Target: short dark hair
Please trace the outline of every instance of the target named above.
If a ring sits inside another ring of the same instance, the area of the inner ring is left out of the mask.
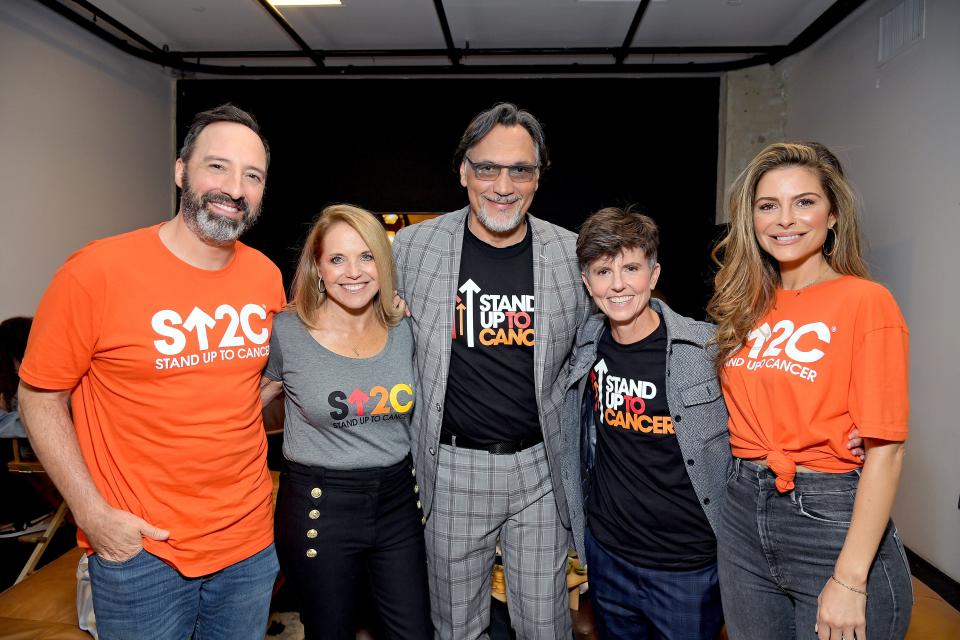
[[[585,271],[591,263],[598,259],[616,256],[625,250],[634,249],[641,250],[652,268],[656,264],[659,241],[659,230],[653,219],[630,206],[626,209],[608,207],[591,214],[581,227],[576,244],[576,251],[581,271]]]
[[[234,122],[247,127],[257,134],[263,144],[266,156],[267,169],[270,162],[270,149],[267,141],[262,134],[257,121],[252,114],[229,103],[227,103],[196,114],[186,135],[178,157],[186,164],[192,153],[197,139],[203,129],[212,124],[219,122]]]
[[[458,172],[467,152],[494,129],[498,124],[509,127],[516,126],[522,126],[529,134],[533,140],[536,154],[536,160],[541,172],[545,171],[550,165],[542,124],[530,113],[520,109],[512,103],[501,102],[475,116],[464,133],[455,152],[454,161],[454,169]]]

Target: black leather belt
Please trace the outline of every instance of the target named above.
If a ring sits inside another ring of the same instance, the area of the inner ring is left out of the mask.
[[[494,455],[502,455],[513,454],[543,442],[543,435],[539,432],[521,440],[500,442],[488,444],[479,442],[463,436],[457,436],[442,428],[440,435],[439,443],[469,449],[482,450]]]

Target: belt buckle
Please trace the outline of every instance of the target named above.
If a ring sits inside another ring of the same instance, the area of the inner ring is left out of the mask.
[[[505,450],[508,449],[516,449],[510,446],[514,443],[506,442],[498,442],[488,448],[488,453],[495,455],[502,455],[511,454],[517,452],[514,450]]]

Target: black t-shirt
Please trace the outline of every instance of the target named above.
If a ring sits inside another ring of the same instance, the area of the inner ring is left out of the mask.
[[[597,432],[597,449],[587,508],[588,523],[595,538],[605,547],[631,562],[647,568],[682,570],[700,568],[716,560],[716,540],[688,477],[667,402],[666,381],[667,334],[661,317],[657,330],[634,344],[620,345],[613,340],[608,326],[603,332],[590,378]]]
[[[453,340],[446,393],[443,427],[456,435],[470,438],[485,444],[519,440],[540,431],[534,379],[534,297],[532,241],[529,225],[524,239],[518,244],[503,248],[494,247],[481,241],[467,228],[464,234],[454,316]]]

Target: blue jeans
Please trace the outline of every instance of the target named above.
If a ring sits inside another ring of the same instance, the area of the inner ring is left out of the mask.
[[[728,631],[732,640],[813,638],[820,592],[830,578],[849,527],[859,476],[859,470],[843,473],[797,473],[793,491],[781,495],[776,489],[774,472],[748,461],[735,459],[732,474],[727,483],[727,492],[718,539],[719,574]],[[910,572],[897,531],[890,521],[884,534],[869,572],[867,587],[866,631],[869,638],[903,638],[909,624],[913,602]]]
[[[716,640],[723,623],[723,618],[716,563],[700,569],[679,571],[648,569],[633,564],[604,548],[586,528],[585,543],[589,572],[590,591],[599,638],[604,639],[642,640],[648,638],[657,638],[683,640]]]
[[[118,563],[105,560],[95,554],[89,558],[89,571],[91,579],[97,628],[100,640],[180,640],[190,638],[197,640],[262,640],[265,634],[273,586],[278,570],[276,554],[272,544],[261,552],[212,574],[195,578],[186,578],[161,559],[143,550],[130,559]]]

